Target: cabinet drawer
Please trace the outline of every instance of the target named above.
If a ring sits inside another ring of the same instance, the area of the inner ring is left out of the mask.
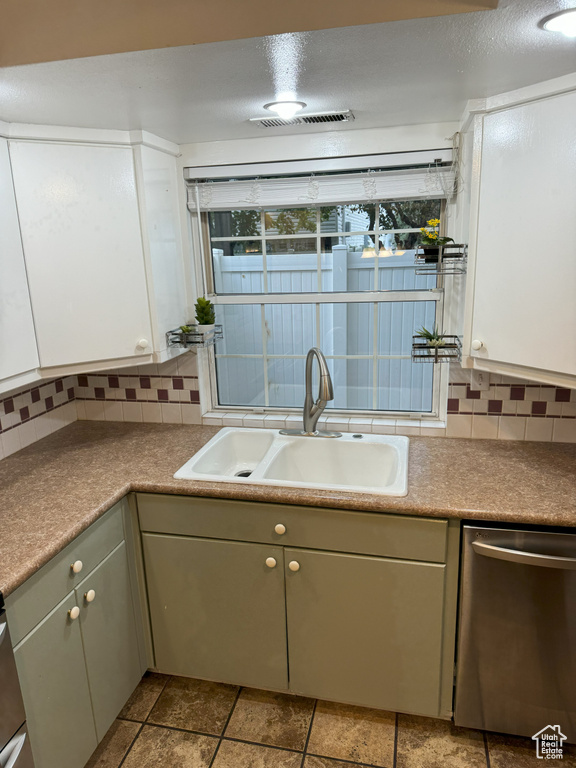
[[[30,578],[5,600],[13,646],[24,637],[78,584],[107,556],[124,538],[122,512],[123,502],[119,502]],[[78,574],[72,571],[71,564],[79,560],[82,562],[82,569]]]
[[[309,507],[152,494],[137,494],[141,531],[265,543],[433,562],[445,562],[448,524],[446,520]],[[285,527],[285,533],[276,533],[275,528],[279,523]]]

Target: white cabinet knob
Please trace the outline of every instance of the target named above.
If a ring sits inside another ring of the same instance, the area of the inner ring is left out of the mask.
[[[299,571],[300,567],[300,564],[296,561],[291,561],[288,566],[291,571],[295,572]]]
[[[479,350],[483,348],[484,346],[483,342],[480,340],[476,339],[472,341],[471,346],[473,350]]]
[[[280,523],[275,525],[275,529],[276,534],[281,535],[285,534],[286,532],[286,527],[282,524]]]
[[[138,341],[136,346],[139,348],[144,349],[148,347],[149,346],[149,342],[147,339],[143,338]]]
[[[276,567],[277,563],[275,558],[271,557],[268,557],[265,562],[266,562],[266,564],[269,568],[273,568]]]
[[[84,595],[86,602],[91,603],[95,598],[96,594],[94,590],[90,588]]]
[[[75,606],[68,611],[68,615],[71,620],[76,620],[80,614],[80,610],[78,606]]]
[[[83,564],[81,560],[78,560],[71,564],[71,569],[74,574],[77,574],[81,572],[83,568]]]

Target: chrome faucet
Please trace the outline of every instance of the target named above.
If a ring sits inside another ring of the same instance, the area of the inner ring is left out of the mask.
[[[321,431],[316,430],[317,423],[328,401],[334,400],[333,386],[325,357],[319,348],[315,347],[309,350],[306,360],[305,379],[306,392],[303,413],[303,430],[281,430],[281,434],[316,437],[341,437],[341,432]],[[317,400],[313,401],[312,390],[312,368],[315,356],[319,366],[319,388]]]

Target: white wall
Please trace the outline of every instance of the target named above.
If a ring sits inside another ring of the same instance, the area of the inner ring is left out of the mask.
[[[301,133],[286,135],[275,135],[265,132],[275,130],[262,128],[262,137],[247,139],[184,144],[180,146],[180,160],[183,167],[190,166],[257,162],[350,156],[355,155],[435,149],[451,147],[450,137],[458,130],[458,122],[444,122],[440,123],[342,131],[311,133],[305,127]]]

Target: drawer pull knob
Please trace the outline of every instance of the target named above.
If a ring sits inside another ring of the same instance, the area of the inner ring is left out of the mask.
[[[149,342],[147,339],[143,338],[137,342],[136,346],[140,349],[144,349],[148,347],[149,346]]]
[[[96,595],[95,590],[91,589],[84,594],[84,597],[87,603],[91,603],[95,599]]]
[[[265,562],[266,562],[266,564],[269,568],[273,568],[276,567],[277,563],[275,558],[271,557],[268,557]]]
[[[485,346],[481,340],[474,339],[471,344],[472,349],[476,351],[481,349]]]
[[[280,523],[275,525],[275,529],[276,534],[281,535],[285,534],[286,532],[286,527],[282,524]]]
[[[296,561],[291,561],[288,566],[291,571],[296,572],[300,570],[300,564]]]
[[[81,572],[83,568],[83,564],[81,560],[78,560],[71,564],[71,569],[74,574],[77,574]]]
[[[71,620],[76,620],[80,614],[80,610],[78,606],[75,606],[68,611],[68,615]]]

